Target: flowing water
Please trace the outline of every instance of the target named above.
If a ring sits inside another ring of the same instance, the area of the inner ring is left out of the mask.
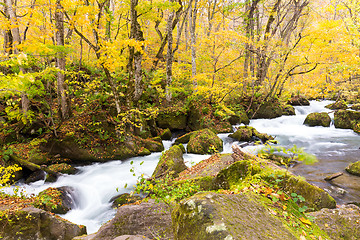
[[[312,183],[329,191],[336,199],[340,203],[356,201],[360,201],[360,188],[359,177],[352,176],[346,173],[342,176],[334,180],[331,184],[322,179],[329,174],[341,171],[350,163],[359,160],[360,135],[355,134],[352,130],[335,129],[332,125],[330,128],[320,127],[309,127],[302,125],[307,113],[315,112],[332,111],[323,107],[331,102],[326,101],[318,102],[312,101],[310,106],[296,107],[296,116],[285,116],[269,120],[265,119],[251,120],[250,125],[255,127],[258,131],[270,134],[276,137],[280,145],[291,147],[295,144],[299,147],[303,147],[308,152],[318,156],[319,162],[313,165],[306,165],[300,164],[290,170],[297,174],[303,176]],[[110,199],[117,195],[131,191],[131,187],[135,184],[139,175],[143,173],[149,177],[153,173],[161,153],[154,153],[144,157],[137,157],[124,161],[113,161],[105,163],[98,163],[88,166],[78,167],[79,172],[75,175],[63,175],[54,183],[46,183],[40,181],[27,185],[21,184],[27,194],[39,192],[49,187],[69,186],[75,189],[77,193],[76,199],[76,206],[66,214],[61,216],[77,224],[86,225],[88,233],[94,233],[105,222],[111,219],[115,215],[115,210],[111,208]],[[189,166],[209,157],[209,155],[184,154],[184,159]],[[218,134],[224,141],[224,152],[229,153],[234,142],[227,134]],[[255,152],[260,146],[251,146],[244,149],[249,152]],[[164,141],[164,145],[167,150],[171,145],[172,141]],[[136,177],[129,169],[135,169]],[[130,187],[125,189],[125,183]]]

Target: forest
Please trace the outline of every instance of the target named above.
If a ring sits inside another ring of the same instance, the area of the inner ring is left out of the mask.
[[[340,104],[360,105],[360,2],[352,0],[96,0],[0,0],[0,188],[21,180],[29,183],[46,177],[46,182],[54,182],[63,174],[75,174],[74,167],[144,156],[165,150],[163,141],[179,137],[175,144],[187,144],[187,151],[199,154],[218,154],[224,148],[214,143],[195,147],[190,144],[194,131],[212,130],[203,134],[210,136],[232,132],[235,124],[248,124],[251,119],[271,119],[286,115],[295,115],[294,105],[309,105],[308,100],[330,100]],[[0,193],[0,204],[15,202],[23,206],[32,205],[50,211],[57,208],[59,192],[51,190],[45,194],[23,200]],[[137,190],[141,193],[158,191],[157,197],[161,199],[162,190],[154,186],[173,186],[169,180],[180,176],[162,168],[161,174],[155,172],[149,181],[141,175]],[[346,112],[353,120],[335,120],[335,127],[354,130],[355,134],[360,134],[360,116]],[[250,140],[275,143],[275,138],[250,127]],[[199,190],[192,182],[181,186],[186,193],[175,193],[175,203]],[[259,191],[269,196],[280,188],[267,183]],[[294,146],[291,150],[299,159],[311,156]],[[234,152],[236,161],[249,158],[246,154]],[[309,234],[322,239],[317,227],[313,227]],[[294,231],[298,239],[306,239],[301,231],[306,227]],[[309,227],[308,219],[299,217],[301,225]],[[287,201],[280,192],[276,198]],[[177,236],[173,239],[190,239]],[[241,136],[238,141],[248,141]],[[11,219],[7,212],[4,219]],[[297,201],[300,194],[294,192]],[[167,156],[165,151],[160,160]],[[4,215],[0,212],[0,222]]]

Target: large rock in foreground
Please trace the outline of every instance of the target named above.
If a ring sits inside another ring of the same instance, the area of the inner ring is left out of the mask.
[[[119,208],[114,218],[110,221],[102,226],[97,233],[88,236],[75,238],[77,239],[96,240],[112,240],[118,236],[127,235],[141,235],[152,239],[156,236],[161,236],[161,239],[174,239],[172,232],[171,215],[168,207],[163,203],[157,203],[153,200],[149,200],[148,202],[143,202],[138,205],[126,205]]]
[[[360,161],[356,161],[358,162],[352,163],[345,169],[345,170],[351,174],[355,175],[360,176]]]
[[[187,152],[189,153],[202,154],[211,154],[213,153],[222,151],[223,147],[223,142],[214,132],[209,129],[205,129],[197,131],[190,136],[190,139],[187,146]]]
[[[304,125],[313,126],[318,126],[329,127],[331,122],[331,119],[329,115],[325,112],[320,112],[322,113],[311,113],[308,115],[307,116],[304,122]]]
[[[177,177],[179,173],[186,169],[187,168],[184,162],[183,155],[183,151],[179,145],[174,145],[162,154],[158,163],[155,170],[154,171],[152,177],[157,178],[164,177],[168,174],[169,174],[174,177]]]
[[[360,239],[360,208],[354,205],[350,204],[351,205],[343,205],[339,208],[333,209],[322,209],[321,211],[310,213],[311,216],[314,217],[314,222],[324,231],[328,234],[331,239],[335,240],[346,239],[351,240],[355,240]]]
[[[86,228],[83,226],[79,226],[65,220],[57,216],[52,215],[45,211],[32,207],[28,207],[17,211],[5,212],[7,210],[1,209],[0,214],[5,213],[5,217],[0,218],[0,235],[2,240],[11,240],[15,239],[20,240],[49,240],[53,239],[60,240],[70,240],[77,236],[86,234]]]
[[[194,239],[198,240],[241,239],[270,239],[269,236],[281,236],[281,239],[297,239],[283,224],[281,221],[271,214],[267,208],[250,195],[240,194],[231,195],[225,194],[220,194],[209,192],[199,193],[189,198],[182,201],[172,214],[175,239],[180,240],[185,240]]]

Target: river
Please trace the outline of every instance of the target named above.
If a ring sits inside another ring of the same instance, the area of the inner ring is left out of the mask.
[[[321,127],[309,127],[302,125],[307,113],[316,112],[332,112],[324,107],[331,101],[311,101],[311,106],[296,107],[296,116],[284,116],[274,119],[261,119],[253,120],[249,123],[259,131],[273,135],[281,146],[292,147],[295,143],[298,147],[302,147],[308,152],[316,155],[319,161],[312,165],[306,165],[300,164],[290,169],[294,173],[303,176],[310,182],[328,191],[336,199],[339,204],[354,201],[360,201],[360,184],[359,177],[352,176],[347,173],[329,183],[322,179],[327,175],[344,170],[349,163],[359,160],[360,136],[351,130],[335,129],[333,125],[329,128]],[[37,193],[49,187],[55,187],[68,186],[72,187],[77,191],[76,202],[74,209],[61,216],[77,224],[85,225],[89,234],[97,231],[102,224],[112,218],[117,210],[111,208],[110,199],[117,195],[131,191],[131,187],[135,184],[139,175],[143,173],[150,177],[155,168],[161,153],[153,153],[148,156],[131,158],[125,161],[113,161],[105,163],[98,163],[87,166],[78,167],[79,172],[75,175],[62,175],[55,183],[46,183],[40,181],[27,185],[20,185],[27,194]],[[184,154],[184,158],[188,167],[200,161],[209,157],[205,155]],[[224,140],[224,153],[231,153],[231,147],[235,142],[225,134],[218,134]],[[249,152],[255,152],[259,147],[249,147],[243,149]],[[172,141],[164,141],[165,150],[171,146]],[[129,169],[135,169],[136,177]],[[127,183],[128,187],[124,188]],[[333,117],[333,113],[329,114]]]

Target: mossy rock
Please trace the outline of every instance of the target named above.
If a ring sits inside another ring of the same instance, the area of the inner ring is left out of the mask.
[[[160,152],[164,150],[164,147],[160,137],[152,139],[146,139],[142,140],[142,142],[145,148],[149,150],[151,152]]]
[[[318,126],[329,127],[331,122],[331,119],[329,115],[325,112],[318,113],[316,112],[314,113],[312,113],[308,114],[304,122],[304,125],[313,126]]]
[[[360,112],[358,112],[347,110],[339,110],[335,112],[334,117],[334,124],[336,128],[349,129],[357,129],[357,126],[360,122]]]
[[[345,170],[349,173],[353,175],[360,176],[360,161],[357,161],[357,162],[349,164],[348,168],[347,166]]]
[[[290,195],[291,193],[295,193],[302,196],[305,200],[304,202],[300,202],[298,206],[307,206],[311,210],[315,211],[319,210],[323,208],[336,208],[336,201],[326,192],[322,189],[309,183],[304,179],[300,177],[290,175],[286,175],[282,182],[278,183],[284,191],[285,191]]]
[[[240,126],[235,133],[229,135],[229,137],[230,137],[238,141],[248,141],[248,142],[256,140],[260,140],[264,143],[269,140],[273,140],[275,139],[271,136],[264,133],[259,133],[255,128],[247,126]]]
[[[211,154],[217,152],[221,152],[223,149],[223,142],[214,132],[209,129],[205,129],[194,132],[195,133],[190,136],[190,139],[187,146],[187,153],[204,154]]]
[[[58,216],[55,216],[43,210],[32,207],[28,207],[23,209],[9,212],[5,210],[0,211],[0,215],[5,217],[1,217],[0,222],[0,236],[4,239],[31,240],[44,239],[55,239],[70,240],[77,236],[86,234],[86,227],[76,225]]]
[[[213,127],[209,128],[212,129],[214,132],[219,133],[226,133],[233,132],[233,130],[232,126],[229,121],[221,121]]]
[[[278,101],[268,101],[270,102],[265,102],[260,105],[259,107],[255,109],[255,114],[251,117],[254,119],[271,119],[276,118],[282,116],[283,112],[283,109],[281,105]]]
[[[358,110],[356,111],[360,110],[360,104],[355,104],[351,106],[351,109],[356,110]]]
[[[39,193],[36,198],[37,200],[34,205],[37,207],[50,212],[58,214],[64,214],[71,210],[74,205],[75,191],[72,187],[68,187],[52,188],[50,187]]]
[[[210,192],[203,192],[181,201],[179,205],[173,211],[172,216],[175,239],[180,240],[187,240],[191,239],[204,240],[235,239],[271,239],[272,237],[281,236],[281,239],[298,239],[278,218],[271,214],[267,208],[253,195],[249,194],[222,194]]]
[[[216,189],[229,189],[231,185],[236,185],[239,181],[239,180],[243,179],[248,176],[257,174],[257,173],[261,172],[260,166],[254,165],[249,161],[247,160],[242,160],[244,161],[239,161],[220,171],[214,179],[213,184],[213,188]]]
[[[48,169],[55,172],[59,173],[70,174],[75,174],[76,170],[74,167],[69,164],[65,163],[62,163],[58,164],[54,164],[49,166]]]
[[[310,104],[310,103],[305,97],[299,96],[295,96],[297,97],[292,97],[288,102],[289,105],[296,106],[309,106]]]
[[[347,205],[343,205],[338,208],[334,209],[323,209],[317,212],[310,213],[308,214],[314,218],[313,222],[319,226],[322,230],[326,232],[331,239],[337,240],[341,240],[346,239],[351,240],[360,239],[360,208],[352,204]]]
[[[160,138],[163,140],[170,140],[172,136],[171,130],[168,128],[166,129],[164,129],[160,135]]]
[[[140,156],[146,156],[151,154],[150,150],[149,150],[146,148],[141,148],[138,154]]]
[[[327,105],[325,107],[330,109],[333,110],[337,110],[341,109],[346,110],[348,107],[346,103],[344,102],[346,101],[340,100],[342,101],[338,101],[334,103]]]
[[[203,108],[193,103],[190,103],[189,108],[188,114],[187,125],[192,131],[195,131],[199,130],[203,128],[201,119],[202,119],[203,112],[202,110]]]
[[[181,130],[186,128],[187,124],[187,112],[182,109],[175,109],[169,108],[164,110],[159,113],[156,120],[157,124],[159,127],[164,129],[168,128],[171,130]]]
[[[171,146],[168,150],[163,153],[152,175],[153,178],[159,178],[164,177],[168,174],[169,174],[174,177],[177,177],[179,173],[186,169],[187,168],[184,162],[183,155],[183,150],[177,145]]]
[[[134,203],[139,201],[143,199],[139,196],[133,196],[128,193],[124,193],[110,200],[110,202],[113,202],[112,207],[115,208],[119,207],[123,205]]]
[[[245,112],[241,111],[237,111],[235,115],[230,115],[228,119],[228,120],[230,123],[230,124],[234,125],[242,123],[246,125],[247,125],[251,122],[250,121],[248,117]]]
[[[289,116],[297,114],[295,112],[295,108],[291,105],[287,104],[289,105],[285,105],[283,109],[283,115]]]
[[[175,144],[180,144],[180,143],[184,144],[189,142],[190,140],[190,138],[196,131],[188,133],[187,133],[179,137],[175,140]]]

